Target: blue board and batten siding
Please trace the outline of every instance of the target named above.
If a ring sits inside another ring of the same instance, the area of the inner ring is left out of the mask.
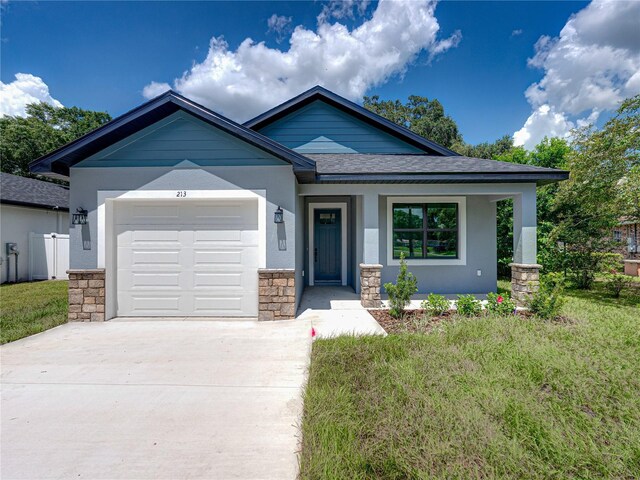
[[[184,112],[177,112],[164,119],[117,143],[91,156],[79,163],[74,167],[171,167],[187,160],[199,166],[254,166],[287,165],[287,163]]]
[[[261,129],[260,133],[300,153],[377,153],[402,154],[425,153],[419,149],[389,134],[321,101],[315,101]]]

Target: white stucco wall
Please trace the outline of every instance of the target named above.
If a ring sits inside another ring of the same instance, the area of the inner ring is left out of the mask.
[[[18,281],[28,281],[29,255],[29,233],[54,233],[65,234],[69,233],[69,216],[68,212],[2,204],[0,208],[0,256],[1,260],[0,269],[0,278],[3,284],[7,279],[7,259],[5,243],[10,242],[17,243],[20,254],[18,258]],[[14,275],[14,259],[12,255],[11,259],[11,276],[9,280],[13,281]]]

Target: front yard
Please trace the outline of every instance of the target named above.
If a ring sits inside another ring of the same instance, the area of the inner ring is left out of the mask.
[[[67,281],[44,281],[42,282],[24,283],[0,286],[0,343],[2,344],[44,331],[67,321]]]
[[[598,284],[593,292],[570,291],[563,313],[568,320],[558,323],[516,317],[463,319],[454,316],[429,333],[403,333],[391,336],[318,340],[314,343],[302,425],[301,479],[337,478],[361,479],[368,478],[638,478],[640,474],[640,294],[627,292],[621,299],[611,299]]]

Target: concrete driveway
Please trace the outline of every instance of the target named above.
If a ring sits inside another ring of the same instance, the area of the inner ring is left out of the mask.
[[[6,480],[14,478],[159,479],[295,478],[297,471],[298,426],[302,407],[301,396],[311,342],[309,321],[282,322],[218,321],[114,321],[103,323],[72,323],[1,347],[2,402],[1,407],[1,477]]]

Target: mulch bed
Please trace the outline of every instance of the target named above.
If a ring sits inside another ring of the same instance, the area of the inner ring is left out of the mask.
[[[442,323],[455,315],[455,311],[451,310],[440,316],[429,316],[424,309],[406,310],[402,317],[396,318],[390,315],[388,309],[369,309],[368,311],[384,329],[388,334],[403,333],[425,333],[429,332]],[[515,314],[519,317],[525,319],[531,319],[535,317],[531,312],[524,310],[520,310]],[[572,323],[567,317],[559,317],[552,322],[557,323]]]
[[[396,318],[390,315],[389,310],[383,309],[370,309],[368,311],[382,327],[388,333],[396,333],[409,332],[413,333],[420,332],[428,332],[445,320],[453,316],[454,312],[450,311],[440,316],[428,316],[425,310],[419,309],[405,311],[402,317]]]

